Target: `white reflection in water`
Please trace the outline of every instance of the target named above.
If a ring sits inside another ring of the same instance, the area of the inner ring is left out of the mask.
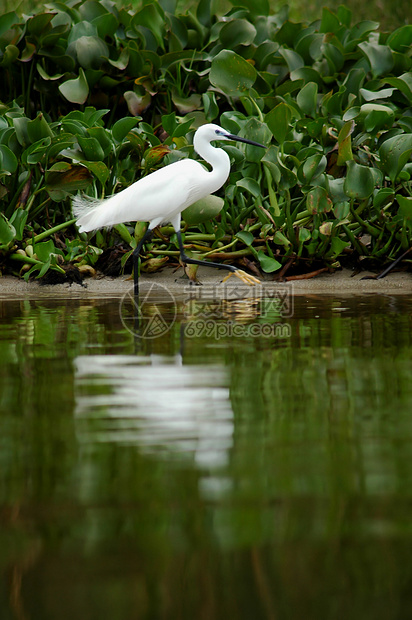
[[[215,467],[226,464],[233,437],[233,414],[229,394],[227,369],[222,365],[190,366],[183,365],[180,354],[173,358],[154,355],[146,357],[98,355],[94,356],[80,356],[75,359],[76,404],[75,413],[78,438],[82,444],[105,443],[136,445],[148,453],[166,449],[167,453],[192,455],[199,466]]]

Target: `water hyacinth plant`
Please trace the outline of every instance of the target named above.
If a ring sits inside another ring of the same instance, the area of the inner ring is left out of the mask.
[[[108,251],[116,251],[122,267],[144,231],[144,224],[116,227],[89,237],[78,233],[71,214],[70,197],[80,191],[95,197],[110,195],[158,167],[182,157],[195,156],[190,142],[197,126],[214,120],[229,131],[267,145],[267,152],[251,147],[225,146],[233,162],[230,177],[220,195],[190,208],[183,215],[186,247],[201,257],[241,264],[258,273],[286,276],[347,265],[378,267],[411,246],[412,212],[412,61],[411,57],[412,25],[405,25],[392,32],[380,32],[378,23],[369,20],[353,24],[350,11],[342,5],[335,14],[324,8],[319,20],[310,24],[290,22],[286,8],[272,15],[267,0],[237,3],[222,17],[212,13],[210,0],[201,0],[192,11],[179,12],[173,0],[146,3],[132,11],[109,2],[70,0],[46,4],[39,12],[29,16],[10,12],[0,16],[0,76],[3,86],[0,107],[0,264],[4,272],[43,276],[50,270],[65,276],[69,265],[90,271]],[[147,247],[143,268],[154,271],[179,255],[171,228],[165,226]]]

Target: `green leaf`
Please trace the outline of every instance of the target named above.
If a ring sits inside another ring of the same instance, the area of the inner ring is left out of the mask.
[[[368,20],[364,20],[354,25],[350,31],[349,40],[355,42],[360,41],[368,35],[371,31],[379,29],[379,22],[372,21]]]
[[[339,178],[335,179],[331,178],[328,178],[328,191],[334,205],[347,201],[348,197],[344,190],[344,186],[345,178]]]
[[[122,223],[115,225],[114,228],[116,231],[124,241],[133,247],[136,247],[136,242],[134,238],[130,233],[127,227],[124,223]]]
[[[107,15],[107,9],[101,3],[94,0],[87,0],[79,5],[79,12],[83,20],[91,22],[102,16]]]
[[[67,136],[71,134],[77,137],[78,135],[86,137],[87,133],[85,125],[77,120],[66,116],[62,120],[62,126]]]
[[[412,134],[399,134],[391,137],[384,141],[379,150],[382,169],[389,177],[393,184],[400,172],[408,161],[412,151]]]
[[[13,152],[9,147],[4,144],[0,144],[0,175],[2,171],[6,171],[11,174],[15,173],[18,166],[18,162],[17,158]]]
[[[80,38],[84,36],[88,37],[89,36],[97,36],[98,34],[95,25],[91,23],[87,20],[84,20],[79,22],[72,25],[68,38],[68,44],[70,45]]]
[[[245,244],[245,245],[250,246],[252,245],[254,238],[252,233],[245,231],[238,231],[235,236]]]
[[[341,116],[344,103],[347,94],[345,87],[341,85],[338,91],[332,94],[331,91],[322,98],[322,110],[324,114],[326,110],[329,115],[337,116]],[[349,111],[352,109],[350,107]]]
[[[209,91],[202,94],[202,100],[205,112],[206,120],[210,122],[214,120],[219,114],[219,108],[216,101],[215,93]]]
[[[211,0],[199,0],[196,11],[196,16],[200,23],[204,26],[210,26],[211,22]],[[169,11],[170,13],[175,12],[173,11]]]
[[[16,208],[9,220],[11,225],[15,228],[16,239],[20,241],[23,239],[24,230],[26,223],[28,215],[28,211],[24,209],[20,208]]]
[[[212,219],[216,217],[223,207],[224,201],[222,198],[214,195],[209,195],[202,199],[197,201],[185,209],[182,213],[182,218],[188,226],[196,225]]]
[[[317,105],[318,85],[314,82],[309,82],[297,93],[297,103],[300,108],[306,115],[310,116],[315,117],[316,113]]]
[[[325,42],[322,46],[322,52],[327,61],[329,70],[329,74],[333,76],[342,69],[345,60],[344,56],[340,50],[337,46],[330,43]]]
[[[41,162],[46,156],[47,151],[51,144],[51,138],[47,137],[39,140],[28,147],[23,153],[21,157],[21,161],[25,164],[35,164]]]
[[[392,96],[393,92],[394,92],[395,88],[391,88],[383,89],[376,91],[372,91],[365,88],[359,88],[359,92],[366,101],[374,101],[380,99],[386,99]]]
[[[278,165],[280,172],[280,180],[279,187],[282,189],[289,189],[295,186],[297,182],[297,177],[294,171],[290,169],[280,161],[278,161]]]
[[[240,136],[254,141],[264,145],[271,141],[271,133],[267,125],[255,117],[251,117],[245,124],[239,133]],[[261,147],[245,144],[245,155],[247,160],[251,162],[260,162],[265,152]]]
[[[89,170],[95,175],[103,186],[104,186],[110,176],[110,172],[105,163],[101,161],[84,161],[83,163],[87,168]]]
[[[319,85],[323,84],[323,82],[320,73],[315,69],[311,67],[301,67],[291,72],[290,77],[291,81],[302,80],[306,83],[314,82]]]
[[[348,74],[343,83],[343,85],[345,88],[345,93],[348,98],[350,94],[354,94],[357,97],[359,90],[365,79],[366,73],[364,69],[355,67],[349,70]],[[345,104],[346,106],[346,99]]]
[[[373,204],[374,208],[379,209],[394,201],[395,193],[393,189],[388,187],[383,187],[374,195]]]
[[[255,68],[243,58],[234,52],[227,50],[222,50],[212,60],[209,78],[212,85],[221,90],[226,94],[230,96],[239,96],[248,92],[255,82],[257,75]]]
[[[332,221],[324,221],[319,227],[319,233],[324,236],[330,236],[332,231],[333,223]]]
[[[389,47],[393,50],[402,53],[406,53],[412,44],[412,24],[408,24],[400,27],[390,34],[386,42]]]
[[[395,114],[393,110],[390,107],[377,104],[368,103],[361,106],[360,111],[359,118],[363,120],[364,125],[367,132],[376,132],[383,127],[392,125]]]
[[[350,203],[347,201],[343,201],[341,202],[337,202],[335,205],[334,203],[333,212],[337,220],[341,222],[347,218],[350,212]]]
[[[7,68],[15,62],[19,55],[19,51],[18,47],[12,44],[8,45],[7,45],[2,56],[0,64],[3,68]]]
[[[289,20],[283,21],[283,22],[273,38],[276,43],[285,48],[295,48],[295,44],[300,35],[302,31],[302,24],[292,22],[288,19]],[[297,49],[294,50],[299,53]]]
[[[51,13],[41,13],[34,16],[29,19],[27,23],[28,32],[33,35],[37,37],[41,37],[47,31],[50,26],[50,23],[54,16],[54,14],[50,12]]]
[[[299,233],[298,240],[299,238],[299,243],[304,243],[310,240],[311,239],[311,235],[310,231],[303,227],[299,227]]]
[[[103,151],[103,156],[98,159],[103,159],[113,152],[113,145],[112,138],[109,132],[102,127],[98,126],[99,127],[90,127],[87,131],[88,135],[92,138],[96,139],[100,146]]]
[[[279,231],[277,231],[274,236],[273,238],[273,242],[278,245],[284,246],[287,249],[290,245],[291,247],[291,242],[284,234]]]
[[[241,187],[245,189],[249,192],[256,198],[260,196],[260,186],[258,182],[254,179],[245,177],[240,179],[236,182],[236,186]]]
[[[162,116],[162,124],[163,128],[168,135],[172,136],[174,132],[177,125],[176,115],[174,111],[171,114],[165,115]]]
[[[46,189],[52,199],[58,201],[64,200],[70,193],[85,189],[92,183],[92,177],[89,171],[84,166],[71,164],[64,162],[58,162],[51,167],[46,173]]]
[[[104,153],[102,148],[100,144],[96,138],[90,137],[86,137],[78,136],[78,141],[81,148],[87,160],[92,161],[101,161],[104,157]]]
[[[226,23],[220,31],[219,37],[222,43],[225,48],[232,49],[239,45],[247,46],[253,43],[256,35],[256,29],[251,22],[245,19],[236,19]]]
[[[93,23],[96,26],[99,37],[104,40],[106,36],[107,37],[111,37],[116,31],[119,25],[119,23],[115,16],[111,13],[106,13],[94,18]],[[99,3],[98,6],[102,7],[102,4]],[[79,6],[85,6],[86,2],[85,4]]]
[[[6,217],[0,212],[0,251],[7,251],[13,243],[16,235],[16,232],[14,226],[10,224]]]
[[[173,132],[173,138],[177,138],[181,137],[186,136],[190,129],[193,123],[193,118],[189,118],[177,124],[177,125]]]
[[[127,68],[129,61],[130,57],[129,52],[127,49],[123,49],[120,54],[117,60],[113,60],[109,58],[108,59],[109,64],[113,66],[119,70],[119,71],[123,71]]]
[[[17,14],[13,11],[0,15],[0,36],[1,36],[11,29],[13,25],[19,24],[21,20],[19,18]]]
[[[402,217],[407,227],[411,229],[412,227],[412,197],[407,197],[400,195],[396,195],[396,199],[399,205],[399,208],[397,214]]]
[[[28,135],[27,127],[29,120],[27,117],[13,117],[13,123],[16,133],[16,137],[18,141],[21,146],[26,147],[30,144],[30,139]]]
[[[59,85],[59,89],[62,94],[66,99],[72,103],[81,104],[85,103],[89,94],[89,89],[87,80],[84,71],[81,66],[79,69],[79,77],[74,79],[68,80]]]
[[[164,49],[165,16],[161,6],[155,3],[151,3],[143,6],[142,9],[135,14],[132,20],[132,26],[137,29],[142,26],[148,29],[154,35],[157,45],[162,49]]]
[[[332,207],[332,202],[329,198],[326,189],[320,186],[316,186],[311,189],[307,194],[306,203],[308,211],[313,214],[321,213],[330,211]]]
[[[109,51],[105,42],[97,36],[84,36],[79,38],[72,44],[71,49],[72,52],[75,56],[79,65],[86,70],[91,69],[98,70],[109,55]]]
[[[170,151],[169,147],[163,144],[159,144],[146,150],[144,154],[145,164],[146,170],[149,171],[153,169],[158,166],[161,161]]]
[[[315,179],[326,170],[327,161],[326,156],[321,153],[317,153],[307,158],[302,164],[300,172],[300,176],[303,182],[310,183],[314,179]],[[299,177],[299,170],[298,175]]]
[[[27,123],[27,133],[29,138],[32,143],[36,142],[42,139],[42,138],[53,137],[53,133],[48,123],[44,117],[43,113],[40,112],[35,119]]]
[[[183,115],[201,108],[201,97],[199,94],[193,93],[188,97],[183,97],[178,94],[174,89],[172,92],[172,100],[177,109],[179,113]]]
[[[298,53],[293,50],[286,48],[280,48],[278,52],[282,55],[286,62],[288,67],[289,73],[303,68],[305,63],[302,58]]]
[[[124,140],[129,132],[136,126],[140,119],[136,117],[124,117],[115,123],[112,128],[112,134],[115,141],[120,143]]]
[[[49,257],[44,263],[40,269],[39,273],[36,277],[36,279],[39,279],[43,277],[51,267],[51,256],[49,256]]]
[[[292,116],[292,111],[288,104],[281,102],[265,116],[265,121],[267,124],[273,135],[279,144],[283,144],[291,128],[290,123]]]
[[[352,160],[347,162],[347,172],[344,184],[344,191],[350,198],[359,199],[364,199],[369,197],[373,193],[375,186],[375,177],[372,171],[369,167],[358,164]]]
[[[352,17],[352,11],[347,7],[341,4],[338,8],[337,14],[338,20],[348,28],[350,28],[351,21]]]
[[[133,91],[125,91],[124,95],[130,114],[137,117],[148,108],[151,102],[151,95],[147,92],[143,95],[138,95]]]
[[[322,10],[322,17],[320,26],[319,30],[323,33],[337,33],[341,29],[341,25],[337,16],[328,8],[324,7]]]
[[[347,247],[351,244],[349,242],[342,239],[338,237],[333,237],[331,240],[330,251],[328,255],[336,257],[340,255],[346,247]]]
[[[338,137],[338,152],[337,165],[343,165],[344,163],[353,159],[351,140],[351,135],[355,129],[355,125],[354,121],[350,120],[344,124],[339,132]]]
[[[396,88],[406,96],[408,100],[412,103],[412,73],[408,72],[403,74],[398,77],[390,77],[385,79],[384,82]]]
[[[39,261],[44,263],[50,260],[50,254],[56,254],[63,255],[62,251],[57,249],[50,238],[48,241],[37,243],[34,245],[33,249],[37,256]]]
[[[372,73],[375,78],[386,73],[389,73],[393,67],[394,61],[391,48],[386,45],[381,45],[374,42],[361,42],[359,47],[368,59],[371,67]]]
[[[279,184],[281,180],[281,174],[278,163],[278,149],[275,145],[271,145],[267,150],[261,160],[270,171],[272,177],[276,184]]]
[[[275,259],[266,255],[262,250],[257,251],[257,257],[259,261],[260,265],[262,269],[265,273],[273,273],[281,268],[281,264]]]
[[[47,73],[40,63],[36,63],[36,68],[42,79],[46,81],[54,81],[60,79],[63,75],[62,73],[58,73],[51,76],[47,74]]]

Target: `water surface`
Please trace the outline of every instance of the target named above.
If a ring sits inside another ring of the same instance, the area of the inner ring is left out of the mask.
[[[294,298],[292,311],[287,314],[269,300],[210,305],[149,308],[147,315],[155,318],[153,329],[167,326],[158,337],[134,337],[117,300],[83,300],[0,301],[0,613],[0,617],[37,620],[95,619],[292,619],[383,619],[412,617],[412,350],[410,297],[366,296],[351,298],[311,296]]]

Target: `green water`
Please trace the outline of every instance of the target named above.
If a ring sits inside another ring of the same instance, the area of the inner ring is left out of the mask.
[[[260,303],[220,307],[211,324],[212,309],[180,308],[167,325],[168,308],[161,312],[168,329],[156,338],[134,337],[122,321],[118,300],[0,301],[0,616],[2,620],[267,619],[403,619],[412,617],[412,373],[411,298],[389,296],[348,298],[314,297],[296,298],[290,317]],[[264,334],[265,324],[278,326],[276,331]]]

